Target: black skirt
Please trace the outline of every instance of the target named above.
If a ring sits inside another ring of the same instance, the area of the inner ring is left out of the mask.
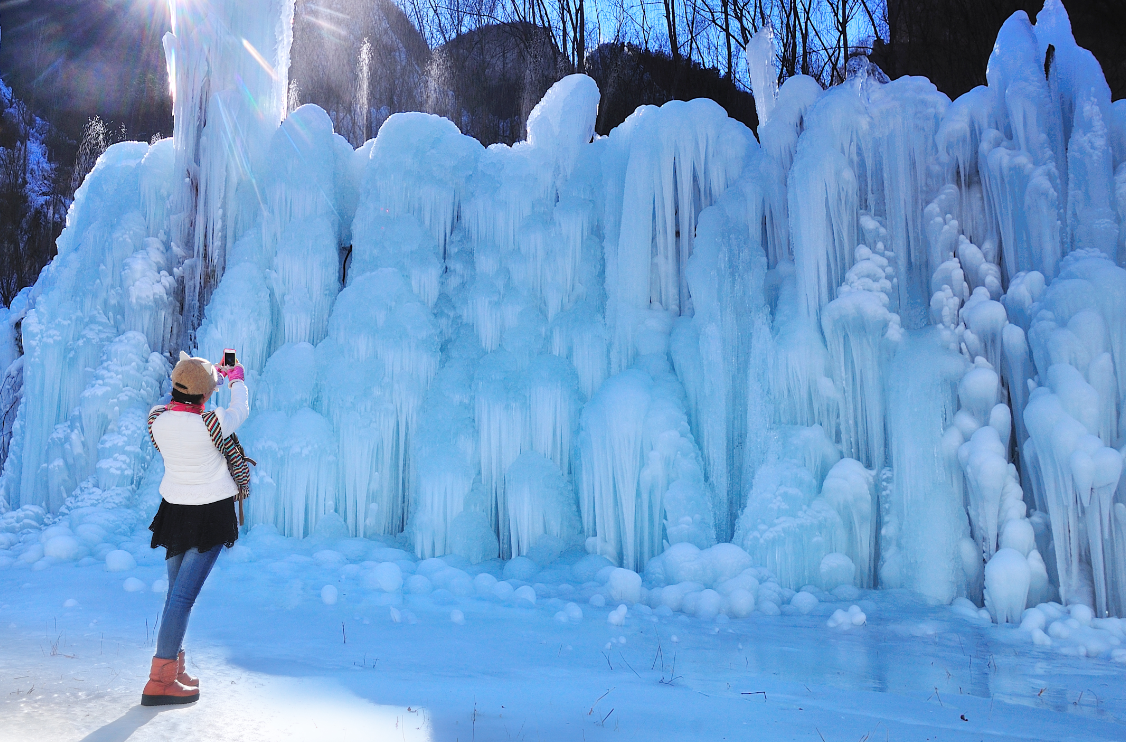
[[[178,505],[162,500],[150,528],[153,533],[151,548],[163,546],[166,550],[166,559],[182,554],[193,548],[205,552],[221,544],[231,547],[238,538],[238,526],[233,496],[219,501],[203,505]]]

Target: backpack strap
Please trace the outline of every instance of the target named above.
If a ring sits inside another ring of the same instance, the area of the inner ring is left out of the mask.
[[[147,421],[149,437],[154,447],[159,453],[159,448],[152,434],[152,425],[158,416],[167,410],[167,406],[159,405],[153,408],[149,413]]]
[[[239,490],[237,498],[240,502],[249,495],[251,477],[248,465],[256,465],[255,461],[246,456],[237,435],[233,434],[224,438],[222,432],[221,424],[213,411],[207,411],[201,415],[214,444],[227,460],[229,471]]]

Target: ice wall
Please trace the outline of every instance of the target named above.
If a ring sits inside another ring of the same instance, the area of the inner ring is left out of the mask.
[[[827,91],[801,75],[774,89],[769,35],[756,36],[749,53],[761,120],[757,136],[705,99],[641,108],[606,138],[593,135],[600,93],[591,78],[573,74],[556,83],[532,112],[525,142],[484,147],[444,118],[418,113],[392,115],[373,140],[353,150],[315,105],[286,112],[283,96],[292,2],[254,5],[213,1],[177,4],[167,46],[175,89],[176,137],[152,146],[126,143],[107,150],[77,195],[55,260],[7,316],[21,318],[24,388],[0,485],[13,524],[110,509],[134,516],[99,521],[111,530],[136,523],[138,483],[160,478],[140,420],[162,389],[172,353],[182,344],[212,358],[235,346],[247,369],[255,410],[241,437],[258,464],[248,518],[299,538],[340,517],[351,536],[390,538],[424,558],[454,553],[470,560],[550,555],[576,545],[659,582],[675,578],[691,554],[722,553],[767,570],[782,588],[906,587],[940,601],[970,598],[1003,623],[1045,599],[1088,604],[1097,615],[1126,613],[1126,371],[1126,105],[1112,102],[1095,59],[1074,44],[1062,5],[1049,1],[1034,23],[1018,12],[1001,29],[984,85],[951,102],[923,78],[888,79],[863,57],[850,61],[848,80]],[[1,337],[0,361],[16,351]]]
[[[149,454],[140,455],[146,410],[160,391],[167,364],[160,354],[170,348],[179,325],[175,253],[167,243],[168,223],[165,209],[153,205],[168,197],[167,183],[172,179],[172,141],[167,139],[156,144],[122,143],[108,149],[77,192],[64,231],[57,242],[58,252],[26,298],[28,308],[22,324],[24,390],[0,484],[10,507],[39,506],[56,513],[75,489],[95,474],[102,454],[129,458],[114,465],[122,472],[102,482],[103,487],[130,486],[139,481]],[[139,450],[126,455],[129,446]]]

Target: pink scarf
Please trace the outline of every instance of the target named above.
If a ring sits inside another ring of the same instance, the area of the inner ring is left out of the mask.
[[[204,404],[195,404],[183,403],[172,401],[165,407],[169,411],[178,411],[189,412],[201,415],[204,410]]]

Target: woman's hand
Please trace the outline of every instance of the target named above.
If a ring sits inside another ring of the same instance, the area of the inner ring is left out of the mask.
[[[226,375],[229,384],[233,384],[236,381],[242,381],[245,383],[243,366],[239,363],[232,367],[228,367],[226,370]]]

